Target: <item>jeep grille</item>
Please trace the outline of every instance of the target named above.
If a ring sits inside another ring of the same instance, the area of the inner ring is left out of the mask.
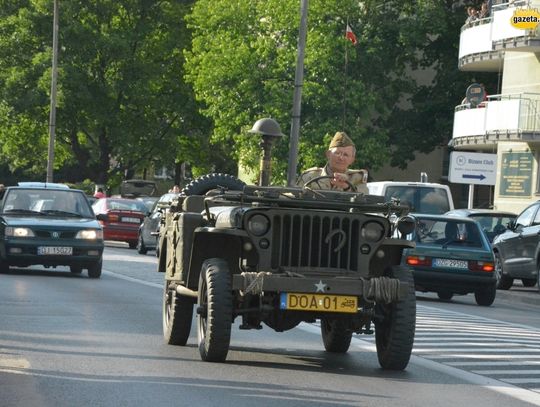
[[[357,219],[352,219],[346,214],[293,214],[279,215],[275,214],[272,219],[272,249],[271,266],[274,270],[280,267],[301,268],[329,268],[344,269],[358,272],[360,247],[360,232],[361,222]]]

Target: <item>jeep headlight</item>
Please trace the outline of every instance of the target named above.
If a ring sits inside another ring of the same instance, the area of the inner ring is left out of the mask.
[[[77,233],[75,237],[76,239],[95,240],[102,240],[103,238],[103,231],[101,230],[93,229],[89,229],[87,230],[82,230]]]
[[[416,226],[415,218],[411,216],[405,216],[398,220],[397,227],[400,233],[405,236],[413,232]]]
[[[265,216],[260,214],[256,214],[249,219],[248,224],[248,229],[253,235],[257,236],[261,236],[265,234],[269,230],[270,224],[269,219]]]
[[[383,226],[379,222],[370,221],[372,222],[367,222],[362,226],[361,233],[361,237],[367,241],[372,242],[376,242],[382,239],[385,231]]]
[[[11,237],[18,237],[22,238],[29,237],[35,237],[35,235],[33,231],[29,228],[23,227],[6,227],[5,231],[5,235]]]

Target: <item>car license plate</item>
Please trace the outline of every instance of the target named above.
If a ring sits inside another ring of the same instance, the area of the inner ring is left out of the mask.
[[[296,293],[281,293],[280,298],[280,309],[289,310],[315,311],[318,312],[333,312],[356,313],[358,308],[358,304],[357,297],[353,296],[332,295],[320,294]]]
[[[122,220],[122,222],[131,223],[140,223],[140,219],[139,218],[129,217],[123,217]]]
[[[45,246],[44,246],[36,248],[38,249],[37,251],[38,255],[72,255],[73,253],[73,248],[71,247],[46,246]]]
[[[468,262],[463,260],[447,259],[443,259],[435,258],[432,263],[434,267],[458,268],[462,268],[467,269],[468,267]]]

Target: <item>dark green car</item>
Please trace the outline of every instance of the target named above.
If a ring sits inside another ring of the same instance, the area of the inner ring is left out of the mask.
[[[69,266],[72,273],[78,274],[87,269],[89,278],[100,278],[102,269],[102,257],[104,245],[102,228],[98,222],[86,197],[82,191],[71,189],[64,185],[47,183],[18,183],[20,185],[6,188],[0,200],[0,272],[8,271],[10,266],[23,267],[34,265],[42,265],[46,267]]]

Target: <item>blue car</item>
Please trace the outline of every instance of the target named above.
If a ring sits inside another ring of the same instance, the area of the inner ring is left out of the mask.
[[[488,306],[493,303],[496,293],[496,277],[494,271],[494,259],[490,243],[478,222],[468,218],[459,218],[454,216],[438,215],[423,215],[415,214],[416,224],[415,231],[407,237],[416,242],[416,248],[405,250],[402,262],[413,269],[416,290],[423,292],[436,292],[441,300],[450,300],[454,294],[464,295],[470,293],[474,293],[477,305]]]

